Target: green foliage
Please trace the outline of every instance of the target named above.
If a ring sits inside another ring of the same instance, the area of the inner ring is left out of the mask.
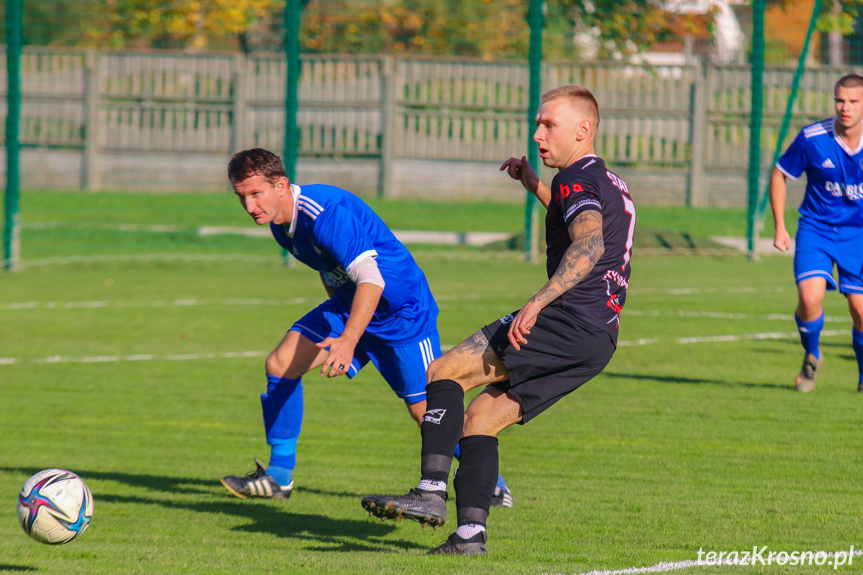
[[[465,2],[450,0],[434,2],[419,0],[366,0],[359,2],[344,0],[330,0],[311,3],[304,14],[301,42],[304,51],[323,53],[384,53],[441,54],[483,58],[522,57],[526,54],[529,38],[529,30],[525,22],[526,2],[522,0],[507,0],[503,1],[479,0]]]
[[[625,58],[646,50],[655,43],[675,37],[669,27],[670,14],[662,7],[664,3],[658,0],[628,0],[616,2],[587,2],[579,0],[562,0],[559,4],[570,12],[575,27],[586,33],[598,32],[600,40],[599,45],[598,59],[610,59]]]
[[[300,39],[302,52],[317,53],[446,55],[487,59],[526,59],[530,32],[526,19],[530,0],[316,0],[305,3]],[[282,51],[285,0],[49,0],[25,3],[24,19],[25,43],[31,45],[89,46],[112,49],[168,48],[189,50],[220,49],[277,52]],[[685,16],[669,17],[658,0],[643,0],[578,2],[567,0],[546,3],[544,53],[547,58],[572,59],[583,56],[574,34],[585,33],[597,37],[600,57],[628,57],[646,49],[653,43],[677,36],[668,23],[689,18]]]
[[[854,32],[854,27],[858,19],[863,0],[825,0],[822,4],[821,12],[816,25],[818,31],[824,32],[839,31],[843,36],[848,35]]]

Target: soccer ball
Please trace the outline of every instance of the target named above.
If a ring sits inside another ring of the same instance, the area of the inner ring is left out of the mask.
[[[93,500],[91,492],[82,479],[72,472],[61,469],[48,469],[35,474],[26,481],[19,494],[17,508],[18,517],[24,531],[34,539],[42,543],[54,545],[67,543],[78,537],[89,525],[93,512]]]

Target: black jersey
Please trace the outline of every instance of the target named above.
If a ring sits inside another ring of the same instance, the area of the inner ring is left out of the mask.
[[[600,210],[603,219],[602,230],[605,251],[589,274],[580,282],[559,297],[560,304],[583,320],[608,332],[616,342],[619,329],[619,315],[625,302],[630,276],[630,260],[636,217],[634,204],[624,181],[607,169],[603,160],[595,155],[588,155],[581,158],[572,165],[560,171],[552,181],[551,196],[546,217],[547,271],[549,278],[554,274],[571,242],[568,229],[574,217],[586,210]]]

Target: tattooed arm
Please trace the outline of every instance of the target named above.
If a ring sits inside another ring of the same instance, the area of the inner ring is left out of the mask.
[[[508,338],[514,349],[519,350],[521,344],[527,343],[525,337],[536,322],[536,317],[542,309],[585,278],[605,251],[602,233],[602,213],[593,209],[580,213],[571,223],[568,230],[572,242],[565,253],[556,271],[542,289],[537,292],[518,313],[511,323],[508,333]]]

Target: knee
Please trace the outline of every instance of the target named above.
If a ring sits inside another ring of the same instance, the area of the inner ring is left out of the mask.
[[[426,371],[427,383],[442,379],[455,379],[455,375],[447,364],[448,362],[445,356],[441,356],[432,361]]]
[[[802,320],[811,321],[820,316],[821,311],[822,297],[818,294],[802,293],[799,297],[798,315]]]
[[[282,378],[294,379],[302,377],[303,373],[298,370],[293,368],[293,363],[292,358],[289,354],[281,353],[274,351],[267,358],[265,362],[265,367],[267,375],[273,375]]]
[[[484,418],[478,415],[475,410],[468,409],[464,416],[463,437],[475,435],[494,435],[490,433],[487,425],[485,425]]]
[[[281,376],[283,375],[285,366],[279,359],[278,355],[274,351],[266,358],[265,365],[266,373],[270,375]]]

